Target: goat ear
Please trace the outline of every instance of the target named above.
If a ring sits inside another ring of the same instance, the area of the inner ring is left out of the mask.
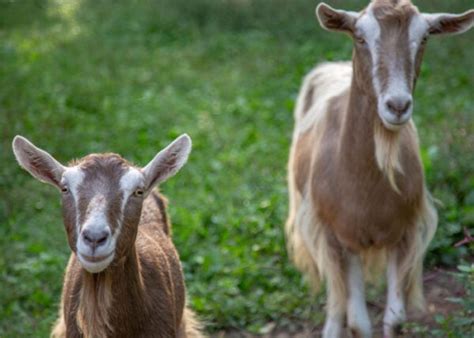
[[[329,31],[339,31],[349,33],[353,32],[355,26],[355,22],[358,16],[358,13],[349,11],[339,10],[335,9],[324,3],[320,3],[316,8],[316,15],[321,26],[325,29]]]
[[[461,14],[449,14],[445,13],[435,14],[426,14],[424,15],[427,20],[429,24],[429,33],[432,35],[453,34],[457,34],[465,32],[472,28],[474,24],[474,10],[471,10]]]
[[[191,139],[187,134],[183,134],[155,156],[153,160],[146,165],[142,170],[145,177],[146,190],[153,188],[157,184],[164,181],[178,172],[186,162],[192,147]]]
[[[15,136],[12,145],[15,156],[19,164],[34,177],[43,182],[51,184],[59,188],[62,175],[65,169],[66,168],[56,160],[47,152],[38,148],[25,138],[21,136]]]

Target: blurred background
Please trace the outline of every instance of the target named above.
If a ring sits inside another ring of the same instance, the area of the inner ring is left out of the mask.
[[[307,285],[287,259],[283,229],[287,211],[286,165],[293,124],[292,111],[302,78],[318,61],[350,59],[352,43],[345,35],[322,31],[314,16],[314,0],[145,0],[141,1],[83,0],[0,0],[0,337],[46,337],[56,317],[65,266],[70,253],[62,223],[58,193],[51,187],[37,182],[15,163],[10,144],[15,134],[23,135],[64,163],[92,152],[114,151],[143,166],[164,146],[184,131],[190,134],[195,145],[188,163],[180,173],[160,188],[168,198],[175,242],[182,259],[191,307],[206,321],[210,336],[278,335],[285,336],[316,336],[323,319],[324,297],[310,296]],[[440,225],[426,260],[430,315],[404,329],[410,337],[470,337],[474,329],[474,293],[473,244],[453,246],[474,232],[474,31],[458,36],[430,40],[416,93],[414,118],[419,129],[422,155],[429,187],[439,202]],[[420,0],[415,2],[422,11],[463,11],[474,5],[470,0]],[[369,303],[377,320],[384,302],[381,286],[370,291]],[[360,11],[368,1],[328,0],[332,6]]]

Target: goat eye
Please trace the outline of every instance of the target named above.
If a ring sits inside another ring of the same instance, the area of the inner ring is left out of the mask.
[[[359,44],[365,44],[365,42],[366,42],[364,38],[360,37],[355,37],[356,42]]]
[[[61,189],[61,192],[64,193],[68,193],[69,191],[68,187],[67,186],[63,186]]]
[[[137,197],[141,197],[145,194],[144,193],[143,189],[139,189],[135,190],[133,194],[135,194],[133,195]]]

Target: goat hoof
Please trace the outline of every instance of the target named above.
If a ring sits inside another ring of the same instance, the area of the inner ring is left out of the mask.
[[[399,324],[395,325],[393,329],[395,336],[398,336],[403,334],[403,328],[402,324]]]
[[[354,338],[363,338],[372,337],[371,333],[370,332],[366,332],[359,330],[361,329],[354,328],[350,328],[351,337]]]
[[[351,328],[350,330],[351,336],[353,338],[361,338],[361,334],[360,336],[358,332],[356,329]]]

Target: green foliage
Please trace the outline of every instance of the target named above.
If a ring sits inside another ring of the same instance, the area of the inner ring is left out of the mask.
[[[439,336],[442,337],[454,338],[459,337],[472,337],[474,334],[474,264],[469,265],[460,265],[458,268],[459,271],[456,275],[459,280],[466,286],[466,294],[461,298],[454,298],[448,299],[448,301],[462,305],[462,309],[457,313],[451,314],[448,316],[437,319],[438,322],[441,327]]]
[[[145,164],[161,148],[182,132],[190,133],[194,148],[189,162],[179,174],[161,187],[169,199],[175,241],[183,262],[191,304],[208,322],[209,329],[244,328],[257,333],[270,320],[284,326],[308,321],[316,324],[321,321],[321,306],[308,291],[286,256],[283,228],[287,208],[286,163],[293,124],[292,113],[295,98],[303,76],[317,61],[349,59],[352,45],[346,36],[324,32],[318,26],[314,17],[314,2],[307,0],[198,0],[120,1],[0,0],[0,126],[1,132],[0,146],[0,337],[46,336],[56,316],[63,274],[69,252],[62,225],[58,197],[53,188],[40,184],[19,169],[14,160],[10,144],[14,134],[23,134],[64,162],[92,152],[114,151],[139,164]],[[434,40],[428,50],[417,90],[415,117],[419,130],[428,183],[435,197],[441,200],[439,229],[428,257],[430,263],[454,264],[460,257],[468,254],[467,249],[454,249],[452,244],[462,238],[462,226],[474,227],[474,145],[473,100],[474,76],[471,57],[474,53],[473,32],[458,37]],[[422,10],[459,11],[466,9],[464,1],[419,0]],[[360,9],[360,1],[349,0],[343,5],[349,9]]]
[[[458,267],[458,272],[454,273],[456,277],[465,287],[466,293],[461,297],[448,298],[446,301],[460,305],[461,310],[455,312],[445,316],[441,315],[437,315],[435,318],[438,327],[433,329],[425,326],[414,323],[407,325],[407,329],[418,337],[440,337],[447,338],[470,337],[474,336],[474,264],[464,264],[459,266]]]

